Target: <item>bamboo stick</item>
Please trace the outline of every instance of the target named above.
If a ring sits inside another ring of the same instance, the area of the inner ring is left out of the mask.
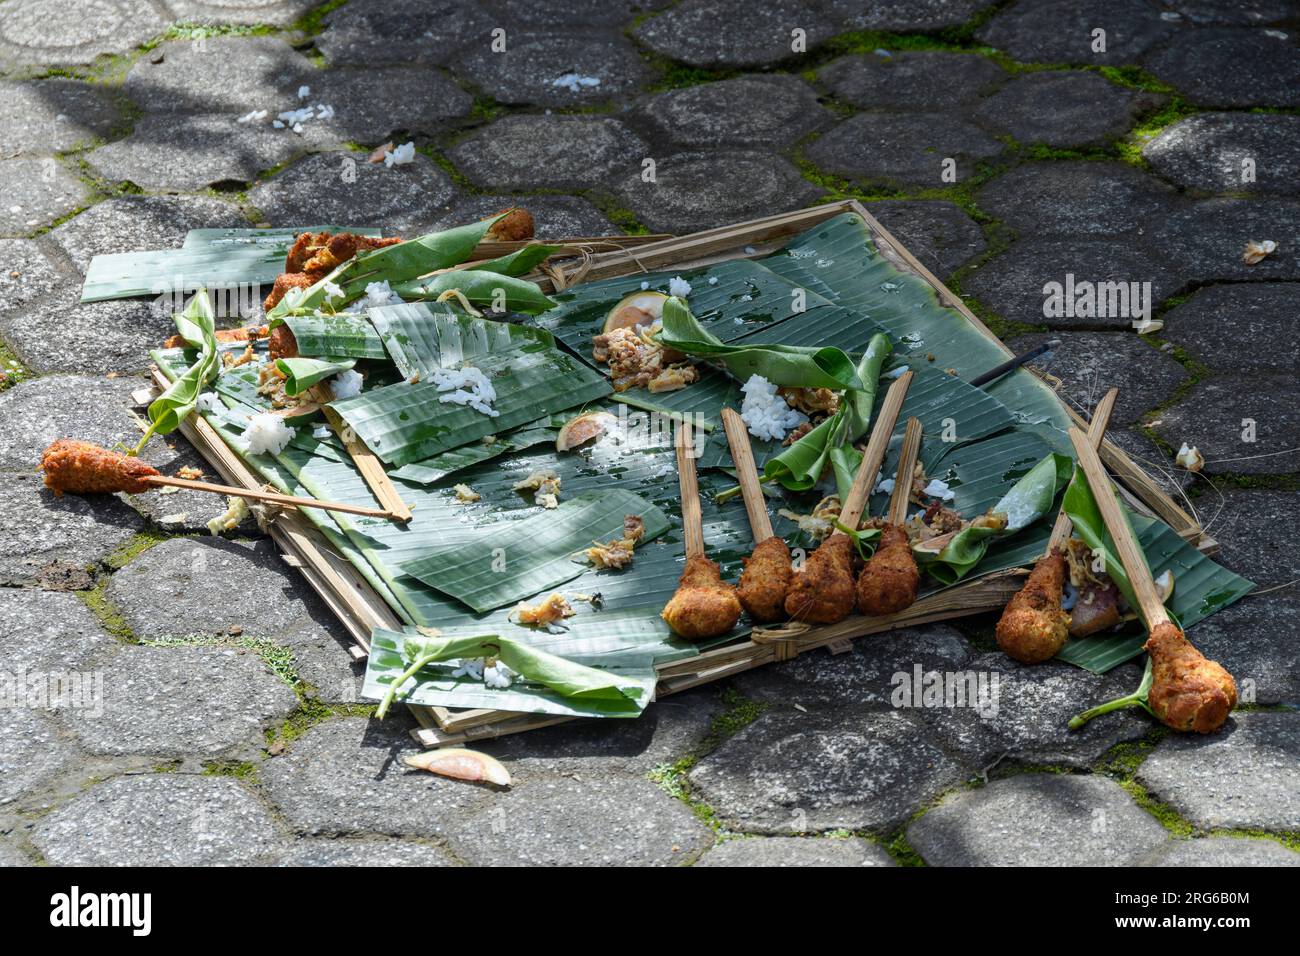
[[[1149,630],[1171,619],[1156,588],[1146,561],[1122,512],[1100,458],[1082,431],[1071,427],[1069,434],[1080,464],[1134,592],[1141,613]]]
[[[898,377],[891,385],[887,392],[858,471],[842,508],[839,521],[844,526],[856,529],[861,518],[877,475],[883,462],[896,423],[914,373],[909,370]]]
[[[702,556],[704,552],[702,517],[693,447],[692,426],[684,420],[679,422],[676,432],[676,454],[679,478],[686,557]]]
[[[919,419],[912,417],[907,422],[895,484],[890,502],[887,519],[890,524],[901,526],[905,522],[913,475],[919,454],[923,433],[922,425]]]
[[[1095,407],[1087,434],[1088,439],[1094,448],[1100,448],[1111,416],[1118,393],[1118,388],[1111,388]],[[1044,552],[1049,554],[1054,550],[1064,548],[1072,533],[1072,522],[1063,507],[1058,514]],[[1073,477],[1069,484],[1073,485]]]
[[[393,520],[408,522],[413,519],[413,515],[387,474],[380,460],[355,434],[342,418],[328,403],[334,399],[329,383],[321,382],[311,389],[312,398],[317,401],[329,425],[342,442],[375,498]]]
[[[392,513],[383,510],[348,504],[261,490],[255,490],[195,480],[158,475],[143,479],[150,485],[167,486],[270,502],[293,507],[309,507],[371,517],[392,518]]]
[[[746,425],[741,417],[733,408],[723,408],[721,415],[741,490],[755,545],[774,536],[759,478]]]

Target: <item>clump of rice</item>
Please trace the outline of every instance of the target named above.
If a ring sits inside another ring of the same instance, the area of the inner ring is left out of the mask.
[[[501,661],[497,661],[493,664],[485,667],[483,673],[483,680],[486,687],[497,689],[505,689],[510,687],[514,678],[519,675]]]
[[[669,295],[684,298],[688,297],[692,290],[691,284],[679,276],[675,276],[669,282],[668,289]]]
[[[220,400],[215,392],[203,392],[196,399],[196,407],[200,412],[207,413],[215,413],[224,410],[225,406]]]
[[[415,154],[415,147],[413,141],[401,145],[392,150],[386,152],[384,156],[384,163],[386,167],[390,168],[395,165],[399,165],[408,164],[414,162]]]
[[[434,372],[432,380],[440,394],[439,401],[443,403],[452,403],[470,407],[484,415],[496,418],[500,414],[492,405],[497,396],[494,388],[486,376],[477,368],[468,366],[458,370],[439,370]]]
[[[332,393],[335,401],[354,397],[360,394],[364,380],[362,375],[354,370],[346,370],[335,375],[331,381]]]
[[[244,432],[244,437],[248,444],[248,451],[253,454],[268,453],[279,453],[287,446],[294,436],[295,430],[288,427],[282,416],[271,413],[261,413],[251,417]]]
[[[247,124],[251,122],[264,120],[268,115],[268,110],[264,109],[260,110],[254,110],[238,118],[237,122],[241,124]]]
[[[742,387],[743,397],[741,415],[751,434],[758,438],[768,440],[783,440],[788,431],[808,421],[807,416],[790,406],[777,393],[779,388],[760,375],[753,375]]]
[[[602,83],[599,77],[583,75],[576,73],[567,73],[556,78],[550,83],[554,87],[560,87],[566,89],[575,94],[580,92],[584,88],[589,88],[598,86]]]
[[[947,483],[939,479],[931,479],[923,490],[924,495],[946,501],[951,500],[955,498],[955,492],[951,490]]]
[[[392,291],[388,280],[367,284],[365,292],[366,298],[363,304],[365,307],[372,308],[395,304],[402,304],[403,300]]]
[[[345,297],[345,292],[339,285],[329,280],[324,280],[322,285],[327,297],[331,299],[336,298],[341,299]]]

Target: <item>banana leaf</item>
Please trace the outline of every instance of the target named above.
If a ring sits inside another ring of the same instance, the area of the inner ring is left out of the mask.
[[[321,382],[355,366],[356,358],[310,358],[300,356],[276,360],[276,366],[285,377],[286,381],[285,390],[288,395],[295,396]]]
[[[944,584],[954,584],[973,571],[986,554],[991,541],[1012,536],[1050,513],[1057,494],[1069,480],[1073,471],[1073,462],[1067,457],[1053,453],[1045,457],[1013,485],[1011,489],[991,507],[990,511],[1006,515],[1006,525],[1000,528],[969,526],[956,533],[937,554],[932,549],[916,548],[914,552],[919,566]]]
[[[503,527],[488,525],[471,541],[436,548],[402,567],[407,574],[481,612],[487,612],[560,585],[581,575],[587,568],[574,557],[593,542],[620,537],[625,515],[640,515],[646,527],[640,548],[668,530],[670,524],[661,509],[626,489],[612,488],[604,491],[586,493],[559,503],[559,507]]]
[[[379,237],[383,234],[379,229],[367,227],[325,225],[312,225],[303,227],[239,228],[202,228],[189,230],[183,243],[184,249],[255,247],[280,247],[282,257],[301,233],[329,232],[336,234],[345,232],[368,237]]]
[[[809,348],[776,344],[749,344],[747,339],[729,346],[704,329],[681,297],[670,297],[663,306],[663,327],[658,337],[661,343],[689,355],[719,362],[739,381],[744,382],[754,375],[759,375],[777,385],[843,390],[864,388],[850,357],[838,347]]]
[[[496,392],[493,417],[463,405],[442,402],[438,386],[429,378],[414,383],[406,381],[367,390],[355,397],[331,403],[331,407],[348,423],[370,450],[388,464],[401,467],[524,424],[543,415],[578,406],[611,393],[608,382],[571,355],[538,344],[475,358],[475,366],[490,380]]]
[[[432,277],[393,285],[393,291],[406,300],[436,300],[442,295],[452,290],[458,291],[471,303],[490,306],[494,308],[536,314],[554,306],[555,302],[546,296],[535,283],[506,274],[488,271],[466,269],[442,273]]]
[[[369,309],[369,315],[379,337],[403,377],[409,378],[418,373],[421,378],[426,378],[439,369],[456,367],[480,357],[508,350],[521,349],[532,350],[553,348],[554,340],[550,333],[530,327],[478,318],[464,314],[443,303],[410,303]]]
[[[287,316],[283,321],[293,333],[299,355],[310,357],[345,357],[371,359],[386,359],[387,354],[380,336],[364,315],[343,312],[331,315],[312,315]]]
[[[179,335],[192,348],[198,350],[198,357],[188,369],[173,380],[163,392],[150,403],[147,412],[150,423],[136,449],[140,450],[153,434],[167,434],[177,429],[187,416],[193,412],[199,396],[207,383],[218,375],[221,363],[215,332],[215,318],[206,289],[199,289],[191,298],[184,310],[173,316]]]
[[[479,264],[465,267],[467,271],[486,271],[508,276],[521,276],[530,272],[554,253],[564,250],[562,246],[536,243],[528,245],[510,254]]]
[[[469,467],[536,444],[556,442],[560,427],[551,425],[549,419],[542,419],[545,424],[532,423],[498,436],[491,442],[484,441],[459,447],[424,460],[408,464],[387,473],[392,478],[421,485],[430,485]]]

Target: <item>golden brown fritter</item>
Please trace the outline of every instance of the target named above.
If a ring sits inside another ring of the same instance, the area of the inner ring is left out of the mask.
[[[280,275],[275,279],[272,290],[265,299],[263,304],[264,310],[269,312],[283,299],[290,289],[298,288],[305,289],[314,284],[314,280],[306,274],[300,273],[285,273]]]
[[[689,640],[698,640],[723,634],[730,630],[739,619],[742,609],[733,587],[721,580],[719,565],[702,555],[697,555],[688,558],[676,592],[662,611],[662,617],[678,635]]]
[[[300,273],[304,271],[305,264],[322,248],[326,246],[330,238],[330,233],[326,232],[312,233],[304,232],[299,234],[287,253],[284,273]]]
[[[272,330],[268,342],[268,356],[273,360],[292,358],[300,355],[294,334],[287,324],[281,323]]]
[[[525,209],[517,207],[509,210],[501,210],[507,214],[492,226],[485,235],[485,239],[491,241],[521,241],[533,238],[535,227],[532,215]]]
[[[835,623],[845,618],[853,609],[854,598],[853,559],[853,543],[847,536],[841,533],[833,533],[809,556],[801,572],[793,574],[785,603],[785,611],[794,620],[822,624]]]
[[[401,238],[373,238],[345,232],[330,236],[324,246],[316,248],[315,253],[303,263],[302,273],[311,277],[313,282],[319,281],[339,266],[359,253],[390,246],[401,242]]]
[[[43,454],[40,467],[44,472],[44,484],[58,496],[64,493],[87,494],[124,492],[136,494],[149,490],[152,486],[144,479],[160,474],[157,470],[135,458],[85,442],[68,439],[60,439],[49,446]]]
[[[998,646],[1011,658],[1022,663],[1038,663],[1053,658],[1065,642],[1069,631],[1070,617],[1060,606],[1066,568],[1065,557],[1061,550],[1055,548],[1039,558],[1021,590],[1015,594],[1005,608],[996,628]]]
[[[1182,631],[1172,622],[1164,622],[1153,628],[1144,647],[1151,656],[1153,672],[1148,704],[1159,719],[1168,726],[1178,731],[1213,732],[1225,722],[1237,701],[1237,690],[1233,677],[1218,663],[1207,659],[1188,641]]]
[[[892,614],[906,609],[916,600],[920,576],[906,531],[898,525],[887,525],[882,529],[880,544],[859,577],[856,589],[858,607],[863,614],[880,615]]]
[[[791,557],[788,546],[780,537],[772,536],[759,543],[745,563],[737,591],[740,602],[753,620],[764,623],[776,621],[785,617],[785,600],[789,590],[792,576]]]

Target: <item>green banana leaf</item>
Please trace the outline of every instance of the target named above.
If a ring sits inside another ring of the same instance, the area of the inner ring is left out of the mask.
[[[175,430],[193,412],[199,396],[207,384],[219,374],[221,363],[215,332],[215,318],[206,289],[199,289],[191,298],[185,309],[173,316],[179,335],[191,347],[199,351],[198,357],[188,369],[173,380],[163,392],[150,403],[147,412],[150,423],[136,449],[140,450],[153,434],[167,434]]]
[[[542,420],[547,424],[532,423],[498,436],[491,442],[484,441],[459,447],[424,460],[408,464],[387,473],[392,478],[421,485],[429,485],[476,464],[541,443],[554,443],[559,434],[559,426],[550,425],[549,418]]]
[[[285,391],[288,395],[295,396],[321,382],[355,366],[356,358],[311,358],[299,356],[291,358],[277,360],[276,365],[286,379]]]
[[[509,350],[553,349],[554,340],[550,333],[529,327],[468,316],[444,303],[411,303],[369,309],[369,315],[379,337],[403,377],[410,379],[415,373],[426,379],[439,369],[456,367],[480,357]]]
[[[489,271],[465,269],[442,273],[432,277],[393,285],[393,291],[406,300],[435,300],[446,292],[457,290],[471,303],[490,306],[495,309],[537,314],[555,305],[554,301],[545,295],[535,283],[506,274]]]
[[[626,489],[612,488],[602,492],[590,492],[562,501],[558,507],[505,527],[486,526],[473,541],[437,548],[404,566],[403,571],[441,592],[457,598],[478,613],[510,605],[579,577],[586,568],[574,557],[593,543],[620,537],[625,515],[639,515],[646,525],[640,548],[668,530],[669,524],[661,509]]]
[[[493,417],[466,406],[442,402],[438,386],[429,378],[414,383],[406,381],[367,390],[355,397],[331,403],[331,407],[348,423],[369,449],[387,464],[401,467],[524,424],[551,413],[578,406],[611,393],[608,382],[571,355],[537,344],[475,358],[475,366],[490,380],[496,392]]]
[[[748,339],[729,346],[704,329],[692,314],[685,300],[672,296],[663,304],[663,326],[658,338],[662,344],[692,356],[720,362],[741,383],[758,374],[777,385],[842,390],[864,388],[852,361],[844,351],[835,347],[808,348],[773,344],[748,344]]]
[[[509,276],[522,276],[530,272],[552,255],[563,250],[563,246],[536,243],[528,245],[510,254],[479,264],[466,267],[467,271],[479,270]]]
[[[283,321],[293,333],[299,355],[310,357],[345,357],[371,359],[386,359],[387,355],[381,338],[367,318],[357,313],[343,312],[331,315],[312,315],[286,316]]]

